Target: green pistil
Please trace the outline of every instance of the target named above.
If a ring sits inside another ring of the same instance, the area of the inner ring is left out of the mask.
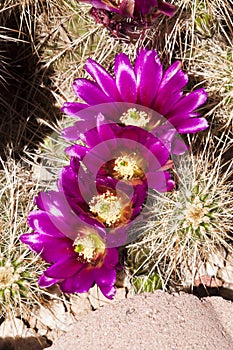
[[[122,156],[117,158],[114,163],[115,163],[114,166],[113,170],[115,171],[116,175],[118,178],[122,178],[125,180],[130,180],[134,177],[137,177],[143,174],[137,162],[136,155],[134,152],[133,154]]]
[[[123,114],[120,118],[120,120],[123,124],[128,125],[132,125],[140,127],[146,127],[150,121],[150,118],[145,111],[139,111],[135,108],[130,108],[127,112],[123,113]]]
[[[109,208],[109,204],[102,204],[100,209],[102,212],[106,212]]]
[[[135,119],[133,120],[138,120],[139,118],[139,113],[136,111],[130,111],[130,118]]]
[[[94,196],[90,202],[89,201],[89,206],[90,210],[93,214],[97,215],[99,219],[103,222],[108,226],[110,226],[119,220],[121,217],[122,208],[120,199],[109,191],[107,191],[107,192],[101,195]]]
[[[77,253],[78,253],[82,252],[84,248],[82,244],[77,244],[75,247],[74,251]]]

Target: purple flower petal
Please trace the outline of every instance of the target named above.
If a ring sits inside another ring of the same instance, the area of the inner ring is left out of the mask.
[[[120,96],[118,91],[116,87],[116,83],[112,76],[106,71],[103,67],[93,60],[89,58],[86,63],[85,68],[88,73],[89,73],[99,86],[102,91],[108,96],[115,101],[120,101]]]
[[[100,9],[106,9],[104,10],[114,11],[116,9],[114,5],[113,4],[111,5],[110,6],[105,4],[106,3],[100,0],[83,0],[82,2],[90,3],[92,6]],[[109,2],[108,2],[109,4],[111,3]]]
[[[65,280],[60,284],[61,290],[67,293],[74,293],[74,292],[78,293],[82,293],[86,292],[93,286],[94,282],[94,270],[96,269],[90,268],[85,267],[82,269],[77,273],[73,276]]]
[[[70,209],[67,203],[66,203],[64,194],[62,192],[50,191],[48,192],[40,192],[37,198],[36,199],[36,203],[41,209],[54,216],[58,218],[60,217],[64,218],[63,217],[65,213],[68,218],[70,215]]]
[[[163,1],[159,1],[159,10],[164,14],[170,17],[174,16],[174,15],[176,11],[176,7],[174,5],[167,3]]]
[[[159,113],[162,113],[168,120],[167,114],[170,110],[180,99],[183,95],[183,92],[181,91],[169,91],[172,93],[165,95],[164,94],[164,99],[159,102],[157,102],[158,104],[156,108],[162,112]],[[169,121],[170,123],[170,120]]]
[[[100,267],[102,268],[96,268],[95,271],[95,280],[98,286],[105,285],[111,286],[115,284],[116,278],[116,270],[114,269],[108,269],[104,267]]]
[[[57,226],[54,225],[53,218],[52,216],[45,212],[39,211],[32,211],[28,217],[28,224],[37,232],[43,234],[48,234],[55,237],[59,237],[63,238],[64,236]]]
[[[163,115],[165,115],[170,108],[175,104],[180,96],[180,90],[186,85],[188,81],[188,77],[185,73],[180,70],[181,66],[180,62],[174,62],[168,69],[165,73],[162,79],[154,104],[154,109]]]
[[[115,67],[116,85],[123,101],[126,101],[130,103],[136,103],[137,99],[137,95],[136,80],[133,68],[128,57],[123,53],[121,53],[116,56],[115,61]]]
[[[65,256],[63,259],[58,261],[47,269],[44,273],[47,277],[62,279],[65,279],[70,277],[78,272],[83,268],[83,264],[79,262],[80,261],[74,259],[74,257],[69,257]]]
[[[166,147],[164,147],[161,143],[157,141],[157,142],[150,146],[148,150],[148,154],[145,154],[145,157],[149,163],[149,169],[157,169],[161,167],[161,166],[165,164],[169,157],[169,152]]]
[[[51,278],[44,275],[44,272],[40,277],[38,281],[39,286],[42,288],[46,288],[51,286],[57,283],[58,281],[59,283],[59,279]]]
[[[63,238],[55,238],[50,236],[46,234],[34,233],[24,234],[20,236],[20,240],[24,243],[30,246],[31,249],[37,253],[41,253],[40,255],[43,259],[49,263],[52,263],[60,259],[63,259],[65,255],[69,253],[73,254],[73,249],[72,245],[73,241],[65,237]]]
[[[78,116],[78,112],[79,112],[85,108],[89,107],[88,106],[87,104],[72,102],[65,102],[62,108],[61,107],[62,112],[68,115],[73,116]]]
[[[204,118],[192,118],[184,120],[180,126],[177,126],[178,131],[182,134],[187,133],[196,133],[204,130],[209,127],[207,120]]]
[[[61,291],[63,291],[65,293],[74,293],[77,291],[74,288],[73,283],[74,279],[74,275],[69,278],[67,278],[61,282],[59,284]]]
[[[65,200],[69,205],[70,211],[73,210],[77,214],[79,219],[80,219],[79,224],[80,225],[82,219],[82,215],[88,210],[88,203],[96,192],[96,186],[95,182],[91,182],[89,174],[86,174],[84,170],[81,167],[76,169],[71,166],[66,166],[68,167],[64,167],[61,173],[61,176],[58,182],[58,187],[60,191],[64,192]],[[77,223],[77,217],[76,220]]]
[[[143,49],[141,49],[136,59],[135,64],[135,72],[137,81],[138,99],[138,103],[146,106],[150,106],[154,99],[161,81],[162,75],[162,66],[157,54],[156,51],[150,51]]]
[[[112,129],[112,125],[110,124],[105,124],[97,123],[97,130],[100,140],[100,141],[104,142],[104,141],[112,139],[114,140],[116,138],[113,130]]]
[[[80,134],[76,123],[75,125],[67,128],[63,129],[61,134],[64,139],[71,141],[77,140],[80,136]]]
[[[106,254],[104,260],[104,264],[106,268],[112,268],[117,265],[119,258],[119,254],[117,249],[115,248],[110,248],[106,250]]]
[[[111,102],[114,100],[113,99],[106,95],[97,85],[97,84],[87,79],[79,78],[74,81],[73,87],[74,91],[77,96],[85,101],[90,105],[100,104],[105,103]]]
[[[73,284],[76,292],[79,293],[87,292],[94,284],[95,280],[95,274],[96,268],[92,267],[88,267],[83,269],[77,274],[76,275],[74,279],[74,283]]]
[[[113,299],[116,293],[116,287],[114,286],[104,285],[100,285],[99,287],[104,296],[109,299]]]
[[[80,191],[78,185],[77,187],[78,179],[77,180],[78,172],[78,168],[76,173],[73,168],[70,166],[66,166],[65,168],[64,166],[61,172],[60,177],[58,181],[58,187],[59,191],[64,192],[68,195],[74,197],[79,197],[80,195]]]
[[[161,89],[165,87],[168,82],[181,70],[181,62],[179,61],[175,61],[164,73],[160,87]]]
[[[168,117],[170,122],[175,121],[177,117],[178,118],[182,117],[182,115],[186,115],[195,110],[200,106],[206,102],[207,98],[207,93],[203,90],[205,89],[198,89],[185,96],[179,100],[171,110],[167,114],[167,119]]]
[[[58,237],[62,237],[66,236],[74,240],[78,231],[78,227],[82,224],[82,220],[75,213],[81,214],[83,211],[80,206],[73,207],[71,202],[64,192],[60,191],[60,192],[51,191],[47,193],[41,192],[38,197],[43,198],[44,208],[45,212],[44,213],[40,211],[36,212],[32,212],[29,216],[29,223],[33,229],[40,233],[47,233]],[[83,198],[77,188],[76,202],[83,204]],[[70,180],[67,184],[71,185]]]
[[[122,16],[127,17],[133,17],[134,11],[134,1],[122,0],[120,1],[120,5],[119,12]]]
[[[135,141],[135,146],[138,142],[139,143],[143,144],[146,140],[146,132],[144,129],[132,126],[128,126],[120,129],[119,132],[116,133],[116,137],[119,138],[127,140],[127,139],[130,140]],[[133,141],[131,144],[133,148],[135,147]],[[126,144],[125,146],[127,147]]]
[[[152,12],[153,8],[157,8],[158,6],[158,1],[156,0],[134,0],[135,4],[135,11],[138,15],[142,15],[143,16],[151,12]]]
[[[182,139],[177,138],[176,137],[172,143],[172,150],[171,150],[173,154],[180,155],[184,154],[187,150],[188,152],[188,148],[187,146]]]
[[[77,144],[70,146],[65,149],[65,152],[71,157],[75,157],[81,161],[84,158],[88,151],[88,148],[84,146]]]
[[[171,175],[167,172],[166,171],[164,172],[151,172],[147,173],[147,176],[148,186],[155,189],[156,191],[161,192],[166,192],[170,191],[174,188],[175,184],[171,179]]]

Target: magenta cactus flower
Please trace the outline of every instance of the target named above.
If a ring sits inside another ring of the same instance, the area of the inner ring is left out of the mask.
[[[64,194],[60,192],[51,191],[47,193],[41,192],[36,199],[36,203],[40,210],[31,212],[28,219],[29,224],[34,232],[21,235],[20,240],[27,245],[47,262],[52,265],[40,276],[39,283],[39,287],[48,287],[54,284],[58,283],[62,291],[68,293],[81,293],[86,292],[96,283],[104,295],[111,300],[114,296],[116,291],[115,285],[116,277],[116,270],[118,262],[118,248],[108,248],[106,232],[103,227],[93,224],[89,224],[82,220],[73,212],[65,198]]]
[[[96,225],[104,228],[109,233],[108,237],[112,242],[116,238],[115,246],[117,246],[125,244],[125,232],[130,224],[140,213],[147,194],[147,188],[143,183],[139,186],[134,186],[132,194],[132,188],[126,184],[122,184],[119,188],[117,181],[109,176],[96,178],[92,172],[82,168],[78,159],[72,156],[71,165],[63,168],[58,184],[59,190],[63,192],[69,205],[76,214],[85,222],[92,225]]]
[[[82,135],[81,139],[85,145],[75,144],[67,148],[66,151],[71,157],[75,157],[78,161],[82,161],[83,165],[89,171],[88,176],[90,180],[93,173],[93,182],[100,177],[104,178],[111,177],[117,181],[121,181],[132,184],[132,186],[137,186],[144,185],[143,188],[147,186],[160,192],[170,191],[174,188],[174,184],[169,173],[164,170],[170,168],[172,163],[169,159],[169,151],[157,138],[147,131],[142,128],[135,126],[121,126],[117,124],[103,124],[97,127],[89,130]]]
[[[91,4],[92,6],[90,13],[97,22],[102,24],[110,30],[113,35],[126,39],[137,39],[143,31],[155,22],[156,18],[161,14],[164,14],[168,16],[173,16],[176,10],[175,6],[161,0],[123,0],[119,1],[105,0],[80,0],[83,2]]]
[[[169,16],[173,16],[176,10],[175,6],[168,3],[164,1],[158,0],[122,0],[118,1],[110,0],[81,0],[79,1],[91,4],[94,8],[101,9],[117,13],[123,16],[128,17],[137,17],[142,16],[149,15],[157,11],[157,16],[160,12]]]
[[[86,63],[85,68],[93,80],[79,78],[74,81],[73,88],[75,93],[78,98],[82,99],[86,103],[66,102],[61,110],[69,115],[81,118],[73,128],[64,130],[63,135],[68,138],[71,134],[78,139],[81,133],[93,126],[93,120],[95,116],[90,109],[93,109],[96,114],[97,108],[109,120],[127,125],[135,125],[153,132],[158,129],[160,133],[165,130],[166,134],[172,125],[180,134],[195,133],[204,130],[208,127],[208,123],[205,118],[201,117],[196,110],[206,102],[207,98],[207,94],[203,88],[197,89],[189,93],[184,93],[183,90],[188,82],[188,75],[181,70],[181,63],[177,60],[165,71],[164,71],[156,50],[140,49],[133,67],[127,55],[123,53],[118,54],[115,59],[114,76],[109,73],[99,64],[95,61],[89,58]],[[115,108],[114,104],[120,103],[125,105],[125,110]],[[148,109],[155,113],[149,113]],[[161,119],[157,120],[160,114]],[[86,113],[85,108],[89,108]]]

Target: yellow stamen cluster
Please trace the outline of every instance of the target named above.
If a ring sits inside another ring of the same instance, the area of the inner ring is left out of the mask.
[[[118,157],[115,161],[115,165],[113,169],[113,170],[117,172],[117,175],[121,178],[125,180],[131,180],[136,174],[140,173],[140,169],[137,164],[137,162],[133,157],[129,155],[125,155],[125,156]]]
[[[130,108],[127,112],[123,113],[124,114],[120,117],[120,121],[124,124],[127,125],[131,125],[140,127],[144,127],[150,122],[150,118],[145,111],[137,111],[136,108]]]
[[[78,236],[75,240],[73,245],[75,246],[74,251],[79,254],[80,257],[83,262],[93,263],[94,262],[98,259],[98,256],[102,253],[103,255],[105,250],[105,246],[104,244],[98,236],[92,234],[84,237],[80,237]]]
[[[104,222],[108,226],[110,226],[115,223],[121,218],[122,206],[119,198],[114,195],[109,191],[107,191],[104,194],[95,196],[92,199],[89,203],[89,207],[91,212],[98,215],[99,219]]]

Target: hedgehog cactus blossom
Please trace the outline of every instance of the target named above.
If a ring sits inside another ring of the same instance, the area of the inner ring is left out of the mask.
[[[110,0],[83,0],[80,2],[90,3],[92,6],[90,13],[95,19],[97,23],[101,23],[109,29],[114,35],[126,38],[128,37],[133,38],[137,38],[143,30],[153,23],[160,14],[164,14],[172,18],[176,10],[176,7],[164,1],[158,0]],[[136,32],[139,28],[139,33]]]
[[[54,284],[58,283],[62,291],[68,293],[72,293],[76,292],[80,293],[87,292],[96,283],[102,292],[107,298],[111,299],[115,296],[116,267],[118,263],[118,249],[114,247],[109,248],[107,244],[105,228],[82,221],[71,209],[63,193],[59,192],[51,191],[46,193],[41,192],[36,199],[36,203],[40,209],[30,213],[28,221],[34,232],[21,235],[20,240],[27,245],[47,262],[52,265],[44,271],[39,279],[39,287],[48,287]]]
[[[84,165],[89,171],[89,179],[91,179],[91,173],[94,174],[93,183],[96,177],[104,179],[108,177],[115,179],[117,181],[121,181],[132,184],[135,188],[141,185],[140,191],[147,187],[152,188],[160,192],[170,191],[174,188],[174,184],[169,173],[164,169],[169,169],[173,163],[169,159],[169,152],[162,142],[156,138],[153,134],[139,127],[130,125],[126,126],[121,126],[114,123],[110,124],[104,123],[97,127],[89,130],[81,136],[85,146],[78,143],[68,147],[66,151],[70,156],[75,158],[79,161],[82,161]]]
[[[151,132],[161,140],[167,142],[170,136],[168,135],[172,128],[176,133],[175,137],[171,137],[170,142],[175,153],[182,154],[182,150],[179,150],[180,145],[175,142],[177,138],[177,134],[196,133],[206,129],[208,127],[208,123],[206,119],[200,116],[196,110],[206,102],[207,98],[207,94],[203,88],[200,88],[188,93],[182,92],[188,81],[188,75],[181,70],[181,62],[176,61],[166,70],[164,70],[156,50],[151,50],[141,49],[137,55],[134,65],[132,65],[127,54],[121,53],[115,56],[114,76],[107,72],[105,68],[95,61],[90,58],[87,61],[85,67],[92,79],[80,78],[75,79],[73,85],[75,95],[86,103],[70,102],[65,102],[62,111],[68,115],[80,118],[74,126],[66,129],[62,132],[64,137],[71,140],[78,139],[81,133],[93,128],[95,123],[98,112],[103,114],[108,121],[128,125],[134,125],[145,129]],[[118,108],[118,104],[125,105],[125,110],[120,109],[119,113],[115,112]]]
[[[123,16],[128,17],[135,17],[144,16],[156,11],[157,14],[162,13],[168,16],[173,16],[176,10],[175,6],[168,3],[164,1],[158,0],[114,0],[83,0],[80,2],[85,2],[91,4],[94,8],[101,9],[113,12],[118,13]]]

